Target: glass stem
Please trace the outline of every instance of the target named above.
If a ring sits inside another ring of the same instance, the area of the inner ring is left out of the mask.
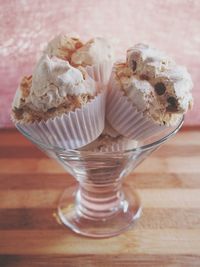
[[[116,182],[108,184],[94,184],[85,182],[81,182],[79,188],[77,192],[76,199],[77,211],[83,216],[89,219],[97,220],[112,216],[114,214],[119,210],[124,198],[124,195],[121,189],[121,181]]]

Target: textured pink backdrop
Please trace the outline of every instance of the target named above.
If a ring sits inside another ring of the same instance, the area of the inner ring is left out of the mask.
[[[200,84],[200,77],[199,73],[200,65],[200,0],[141,0],[137,1],[133,0],[60,0],[53,1],[49,0],[0,0],[0,93],[0,127],[8,127],[12,125],[9,118],[10,105],[16,88],[21,76],[32,72],[33,66],[45,44],[49,40],[58,33],[77,34],[85,40],[94,36],[103,36],[113,38],[117,52],[120,57],[126,48],[138,42],[146,42],[166,51],[170,54],[181,64],[186,65],[192,75],[195,86],[194,90],[195,104],[193,111],[188,114],[186,120],[186,125],[200,125],[200,92],[198,89],[198,81]]]

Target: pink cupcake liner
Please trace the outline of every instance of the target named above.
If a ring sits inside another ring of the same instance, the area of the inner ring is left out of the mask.
[[[98,151],[103,152],[122,152],[128,149],[132,149],[137,147],[137,141],[129,140],[120,140],[115,143],[107,145],[108,146],[104,146]],[[99,150],[94,150],[97,151]]]
[[[106,136],[106,135],[114,138],[119,136],[120,134],[114,129],[113,128],[108,122],[109,121],[105,120],[105,125],[104,130],[102,134],[102,135]]]
[[[95,98],[86,104],[81,108],[69,113],[58,116],[52,119],[48,119],[47,121],[36,122],[29,124],[25,124],[17,123],[20,127],[23,130],[30,135],[33,141],[39,142],[44,145],[52,147],[58,147],[66,149],[76,149],[82,147],[95,140],[102,132],[104,128],[105,114],[106,90],[101,91]]]
[[[111,136],[110,136],[106,141],[104,140],[100,140],[98,139],[94,141],[86,146],[81,148],[80,151],[100,152],[122,152],[129,149],[133,149],[137,147],[138,143],[136,140],[131,140],[121,136],[119,139],[118,139],[113,138],[113,141]]]
[[[136,107],[132,104],[128,97],[124,95],[122,90],[120,90],[114,81],[110,81],[106,107],[106,118],[113,128],[117,131],[122,135],[130,139],[142,140],[147,138],[154,134],[155,134],[166,129],[166,126],[157,124],[150,118],[146,116],[144,116],[143,112],[138,111]]]
[[[92,66],[88,66],[85,68],[90,77],[96,81],[97,82],[99,82],[104,85],[107,84],[110,78],[111,73],[112,69],[113,63],[112,61],[103,61],[103,62]]]

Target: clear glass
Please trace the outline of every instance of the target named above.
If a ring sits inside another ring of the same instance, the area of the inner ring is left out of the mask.
[[[70,228],[75,232],[83,235],[97,238],[114,236],[119,234],[131,226],[140,216],[142,210],[140,200],[136,192],[131,189],[127,186],[122,186],[125,177],[151,153],[176,134],[183,124],[183,116],[176,126],[168,128],[159,134],[144,141],[136,148],[118,152],[100,152],[69,150],[68,151],[61,147],[47,146],[34,139],[27,133],[22,130],[18,124],[17,128],[22,134],[46,153],[50,157],[58,161],[78,182],[76,187],[67,188],[62,195],[59,201],[58,208],[58,214],[63,224]]]

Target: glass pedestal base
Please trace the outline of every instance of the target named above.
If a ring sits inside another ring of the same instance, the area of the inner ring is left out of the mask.
[[[121,233],[128,228],[140,217],[141,213],[141,209],[139,197],[135,191],[130,190],[126,187],[122,189],[122,191],[118,192],[118,197],[120,194],[119,201],[114,203],[112,207],[107,205],[107,210],[99,210],[95,207],[96,203],[90,203],[90,206],[94,208],[95,212],[87,207],[86,213],[82,207],[80,196],[80,190],[76,187],[70,187],[64,191],[60,199],[58,207],[58,214],[63,224],[70,228],[73,231],[79,234],[86,236],[100,238],[109,237],[117,235]]]

